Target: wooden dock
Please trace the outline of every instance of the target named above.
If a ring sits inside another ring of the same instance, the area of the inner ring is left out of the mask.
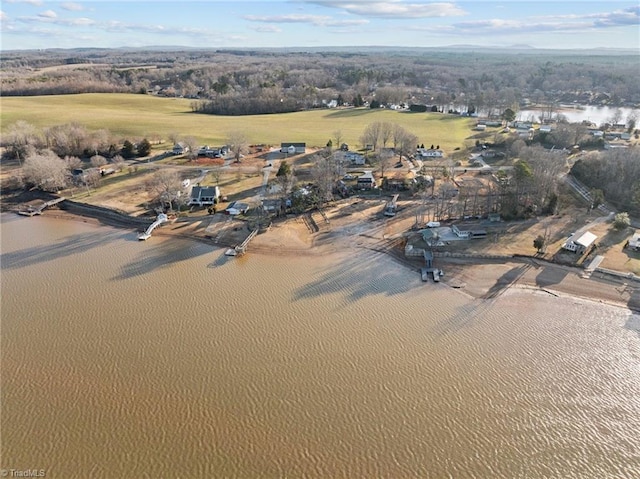
[[[41,215],[43,210],[48,207],[52,206],[61,202],[65,200],[65,197],[59,197],[48,201],[37,207],[30,206],[23,210],[19,210],[17,213],[24,216],[30,216]]]
[[[239,256],[244,254],[250,241],[258,234],[259,228],[255,228],[240,245],[235,246],[234,251],[236,252],[236,256]]]

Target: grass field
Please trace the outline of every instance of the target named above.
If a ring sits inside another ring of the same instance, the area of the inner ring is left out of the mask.
[[[360,146],[360,137],[368,124],[378,121],[384,121],[399,124],[417,136],[419,143],[438,145],[449,154],[456,148],[473,143],[471,129],[475,123],[473,119],[435,113],[415,113],[365,109],[325,109],[283,114],[244,116],[217,116],[192,113],[190,99],[164,98],[145,95],[123,94],[81,94],[29,97],[0,97],[0,123],[3,134],[9,125],[19,120],[23,120],[41,128],[72,122],[77,122],[91,130],[106,129],[119,138],[141,139],[145,137],[167,139],[172,134],[195,137],[203,144],[222,145],[231,131],[243,131],[251,143],[277,145],[284,141],[305,142],[311,147],[323,147],[331,137],[335,143],[334,131],[342,132],[342,140],[352,146]]]

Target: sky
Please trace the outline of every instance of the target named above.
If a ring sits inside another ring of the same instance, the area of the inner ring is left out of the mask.
[[[140,1],[136,0],[88,1],[4,0],[0,3],[1,50],[91,47],[102,48],[168,46],[218,48],[363,46],[439,47],[455,45],[502,46],[527,45],[537,48],[628,48],[640,50],[640,3],[636,1],[545,0],[461,1],[388,0],[384,1],[358,0],[328,0]]]

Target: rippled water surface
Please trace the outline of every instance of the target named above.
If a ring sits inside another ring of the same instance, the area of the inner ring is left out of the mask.
[[[2,467],[6,469],[46,469],[48,478],[220,477],[399,478],[640,478],[640,319],[626,310],[514,290],[491,302],[474,300],[443,285],[421,283],[419,275],[376,253],[366,252],[325,259],[256,256],[230,259],[208,245],[171,238],[138,242],[133,232],[73,222],[2,215],[2,349]]]

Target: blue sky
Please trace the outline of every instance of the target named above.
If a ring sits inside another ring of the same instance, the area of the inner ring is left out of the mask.
[[[465,44],[489,46],[506,46],[524,44],[539,48],[640,48],[640,4],[636,1],[540,0],[458,1],[389,0],[385,1],[341,0],[169,1],[165,0],[145,1],[129,0],[101,1],[3,0],[0,9],[2,50],[87,47],[138,47],[162,45],[216,48],[355,46],[398,46],[431,47]]]

